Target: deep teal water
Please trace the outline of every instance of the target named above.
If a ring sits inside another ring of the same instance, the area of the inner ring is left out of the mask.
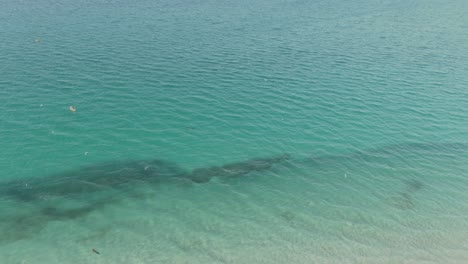
[[[0,263],[372,263],[466,263],[468,256],[468,26],[466,1],[342,1],[262,1],[145,1],[29,1],[0,1]],[[136,179],[149,168],[145,160],[169,161],[186,173],[199,167],[216,172],[208,182]],[[227,177],[215,167],[258,158],[274,157],[287,153],[290,158],[258,171],[242,162],[242,177]],[[103,183],[106,175],[132,179],[121,186],[110,181]],[[92,172],[84,168],[105,162],[109,164]],[[78,110],[73,113],[68,109],[71,104]]]

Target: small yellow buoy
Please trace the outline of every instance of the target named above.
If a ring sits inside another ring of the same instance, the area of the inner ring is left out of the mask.
[[[69,109],[70,111],[75,112],[76,112],[77,109],[73,106],[70,106]]]

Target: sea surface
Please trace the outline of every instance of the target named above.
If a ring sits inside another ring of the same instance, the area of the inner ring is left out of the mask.
[[[0,264],[33,264],[266,263],[366,263],[457,264],[468,263],[468,1],[460,0],[147,0],[0,0]]]

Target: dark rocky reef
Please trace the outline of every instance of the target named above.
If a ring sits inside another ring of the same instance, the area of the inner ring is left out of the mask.
[[[4,182],[0,186],[0,202],[14,203],[15,205],[27,209],[20,212],[0,212],[0,231],[4,234],[0,238],[0,242],[9,242],[28,238],[42,229],[50,221],[63,221],[83,217],[108,205],[117,203],[124,199],[141,196],[139,186],[144,185],[150,187],[154,187],[160,184],[167,184],[184,182],[200,184],[209,182],[213,177],[229,178],[243,176],[255,171],[269,170],[273,165],[288,159],[287,154],[268,158],[258,158],[226,165],[195,169],[191,172],[186,171],[176,164],[171,162],[160,160],[115,161],[91,165],[76,170],[48,176]]]

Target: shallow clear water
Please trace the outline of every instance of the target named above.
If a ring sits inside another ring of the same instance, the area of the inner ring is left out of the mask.
[[[465,263],[468,258],[468,84],[468,39],[465,1],[247,1],[14,1],[0,0],[0,204],[0,263],[394,263]],[[78,110],[73,113],[68,109],[71,104]]]

